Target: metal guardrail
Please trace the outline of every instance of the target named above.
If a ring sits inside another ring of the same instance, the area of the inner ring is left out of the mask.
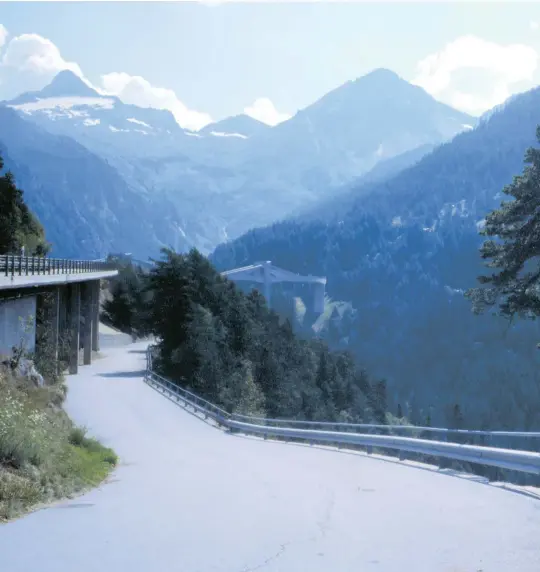
[[[42,275],[74,274],[96,272],[112,270],[117,269],[113,263],[97,261],[62,259],[33,256],[5,255],[0,255],[0,276],[12,277],[17,276]]]
[[[396,450],[401,453],[408,452],[433,457],[455,460],[533,474],[540,475],[540,453],[531,451],[509,449],[500,447],[473,445],[447,442],[408,436],[372,434],[374,430],[415,432],[420,434],[425,431],[442,434],[471,435],[492,438],[498,436],[540,438],[540,433],[497,431],[474,431],[428,427],[362,424],[355,424],[269,419],[232,414],[187,390],[182,388],[152,371],[152,361],[148,351],[145,382],[183,403],[186,408],[191,407],[195,412],[213,420],[220,426],[241,433],[273,438],[341,446],[364,446],[370,454],[374,448]],[[331,427],[335,430],[303,428],[312,426]],[[351,431],[339,431],[335,429],[348,429]]]

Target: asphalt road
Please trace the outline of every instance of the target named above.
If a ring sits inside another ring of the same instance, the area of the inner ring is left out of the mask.
[[[35,512],[0,528],[0,572],[18,572],[288,572],[538,572],[540,568],[540,497],[523,489],[513,492],[470,478],[446,475],[424,466],[302,445],[278,443],[224,433],[189,414],[142,382],[145,343],[107,349],[108,355],[69,379],[68,413],[121,455],[121,463],[108,483],[82,496]]]

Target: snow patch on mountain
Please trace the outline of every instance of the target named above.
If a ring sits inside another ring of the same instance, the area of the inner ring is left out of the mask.
[[[127,121],[133,123],[140,125],[149,129],[153,129],[151,126],[143,121],[141,121],[135,118],[128,118]]]
[[[10,107],[23,112],[28,113],[39,111],[58,109],[65,110],[70,110],[75,107],[90,107],[106,109],[113,109],[115,101],[114,99],[103,97],[51,97],[28,102],[20,104],[8,105]]]
[[[242,134],[238,133],[230,133],[222,132],[212,131],[211,130],[210,135],[220,137],[234,137],[244,139],[248,139],[248,137]]]
[[[131,131],[127,129],[123,129],[117,128],[111,125],[109,125],[109,130],[113,132],[123,132],[127,133]]]

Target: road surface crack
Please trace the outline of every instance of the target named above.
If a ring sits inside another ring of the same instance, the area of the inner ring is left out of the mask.
[[[319,529],[320,535],[320,539],[325,538],[327,532],[330,527],[330,522],[335,503],[335,497],[333,493],[331,493],[326,508],[322,521],[317,522],[317,526]]]
[[[283,555],[287,548],[291,543],[290,541],[280,545],[280,549],[275,553],[259,564],[258,564],[253,567],[244,568],[241,572],[253,572],[261,569],[265,567]]]

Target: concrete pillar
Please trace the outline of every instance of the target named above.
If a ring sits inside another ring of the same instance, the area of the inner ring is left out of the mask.
[[[82,290],[83,295],[82,298],[83,324],[83,365],[91,365],[92,337],[92,322],[93,315],[92,311],[93,307],[93,286],[92,282],[84,282]]]
[[[270,267],[271,261],[267,261],[263,263],[264,283],[264,294],[267,304],[268,308],[271,308],[271,284]]]
[[[92,282],[93,287],[92,292],[93,290],[92,302],[93,300],[92,315],[92,351],[99,351],[99,326],[100,304],[100,279]]]
[[[70,293],[70,309],[69,313],[70,329],[69,370],[69,374],[78,374],[79,352],[80,324],[80,314],[81,304],[80,287],[80,283],[72,283],[69,285]]]
[[[314,305],[313,309],[316,314],[321,314],[324,312],[325,298],[325,283],[315,283],[313,289],[314,292],[313,297],[314,301]]]
[[[60,288],[54,288],[51,296],[48,319],[48,336],[50,340],[52,356],[56,364],[56,369],[58,373],[59,343],[59,332],[60,326],[59,322],[60,314]]]
[[[69,334],[69,305],[70,301],[69,294],[69,287],[62,285],[58,287],[59,299],[59,306],[58,311],[59,317],[58,321],[59,329],[59,352],[58,357],[60,362],[69,362],[69,355],[67,351],[67,341]]]

